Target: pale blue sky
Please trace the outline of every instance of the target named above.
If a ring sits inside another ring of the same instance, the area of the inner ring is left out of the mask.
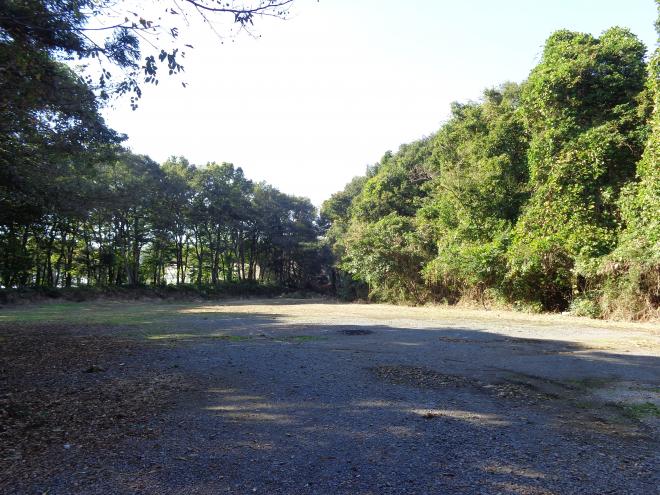
[[[184,155],[197,165],[212,161],[229,161],[243,168],[249,178],[269,182],[285,192],[310,198],[317,206],[354,176],[361,174],[387,150],[436,131],[448,115],[450,102],[478,99],[483,89],[508,80],[521,82],[538,61],[545,38],[556,29],[566,28],[597,35],[614,24],[630,28],[652,50],[657,42],[653,24],[656,14],[654,0],[568,0],[536,1],[510,0],[488,1],[398,0],[296,0],[292,16],[288,21],[260,20],[254,28],[262,36],[256,39],[243,35],[221,45],[211,31],[195,25],[187,38],[196,47],[186,57],[185,90],[178,80],[162,80],[158,88],[148,88],[138,111],[132,112],[124,101],[104,111],[109,124],[130,136],[128,144],[135,152],[148,154],[159,162],[171,155]]]

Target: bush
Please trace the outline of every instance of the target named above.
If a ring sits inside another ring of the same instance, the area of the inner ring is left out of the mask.
[[[601,308],[599,303],[594,296],[585,295],[574,298],[569,307],[570,313],[574,316],[580,316],[594,318],[601,318]]]

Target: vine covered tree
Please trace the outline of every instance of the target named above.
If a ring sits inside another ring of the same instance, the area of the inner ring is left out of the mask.
[[[645,46],[627,30],[613,27],[598,39],[586,34],[560,31],[552,35],[547,42],[541,62],[532,72],[523,87],[521,111],[531,138],[529,156],[530,184],[532,195],[518,222],[509,254],[510,278],[513,292],[521,298],[532,298],[551,310],[565,308],[573,296],[590,289],[589,282],[595,277],[599,259],[614,249],[620,215],[617,203],[622,187],[634,177],[635,165],[641,157],[644,145],[646,115],[640,109],[645,81]]]
[[[365,284],[372,299],[410,302],[474,300],[537,310],[570,310],[579,315],[645,318],[660,312],[660,167],[658,117],[658,50],[647,64],[645,46],[628,30],[614,27],[597,36],[564,30],[552,34],[547,40],[540,62],[520,85],[511,83],[485,91],[481,101],[453,104],[450,118],[435,134],[389,153],[363,177],[357,178],[322,205],[325,239],[334,252],[339,294],[351,297],[359,294],[360,284]]]

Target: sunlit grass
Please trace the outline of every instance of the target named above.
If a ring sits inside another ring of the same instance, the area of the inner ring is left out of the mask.
[[[254,312],[250,313],[231,311],[232,306],[223,307],[223,312],[204,312],[204,305],[197,303],[174,303],[95,301],[93,302],[59,302],[24,305],[0,309],[0,334],[3,328],[19,328],[25,325],[99,326],[99,332],[106,330],[119,337],[150,341],[156,343],[171,344],[208,340],[231,343],[266,342],[300,344],[324,339],[314,335],[278,335],[278,332],[272,332],[268,335],[257,333],[258,322],[249,327],[240,326],[241,331],[233,333],[231,320],[247,318],[272,321],[276,319],[275,315]],[[218,320],[223,320],[223,324],[213,324]]]
[[[36,323],[93,324],[120,325],[151,325],[185,317],[180,312],[182,305],[178,304],[150,303],[97,302],[89,303],[65,302],[67,303],[53,303],[18,306],[0,310],[0,323],[11,323],[15,324]]]

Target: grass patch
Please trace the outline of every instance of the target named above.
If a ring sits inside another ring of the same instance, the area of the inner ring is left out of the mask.
[[[307,342],[324,340],[325,337],[309,335],[297,335],[295,336],[289,336],[279,337],[275,339],[276,341],[285,342],[302,343]]]
[[[255,339],[257,337],[251,336],[218,334],[197,333],[169,333],[165,334],[146,334],[146,340],[179,340],[202,339],[212,339],[233,342],[241,342]]]
[[[232,335],[213,335],[209,337],[211,338],[232,342],[241,342],[246,341],[253,340],[257,337],[252,336]]]
[[[108,302],[82,303],[64,302],[18,306],[4,309],[0,313],[0,323],[21,324],[49,323],[90,324],[119,325],[147,325],[160,324],[168,320],[181,318],[179,311],[185,307],[192,307],[165,303],[132,303]]]
[[[295,342],[304,342],[317,341],[324,340],[324,337],[319,336],[305,335],[301,335],[299,336],[295,336],[290,339],[291,340]]]
[[[655,386],[647,387],[643,386],[639,386],[634,388],[637,390],[638,390],[660,394],[660,386]]]
[[[184,333],[174,333],[170,334],[164,334],[146,335],[146,340],[178,340],[195,338],[199,338],[201,336],[196,334]]]
[[[660,418],[660,407],[653,403],[649,402],[644,403],[630,404],[626,404],[620,405],[624,415],[629,418],[636,420],[640,420],[647,417]]]
[[[585,391],[598,388],[603,388],[609,384],[614,380],[607,378],[584,378],[582,379],[570,379],[565,381],[566,384],[570,385],[570,387],[578,390]]]

